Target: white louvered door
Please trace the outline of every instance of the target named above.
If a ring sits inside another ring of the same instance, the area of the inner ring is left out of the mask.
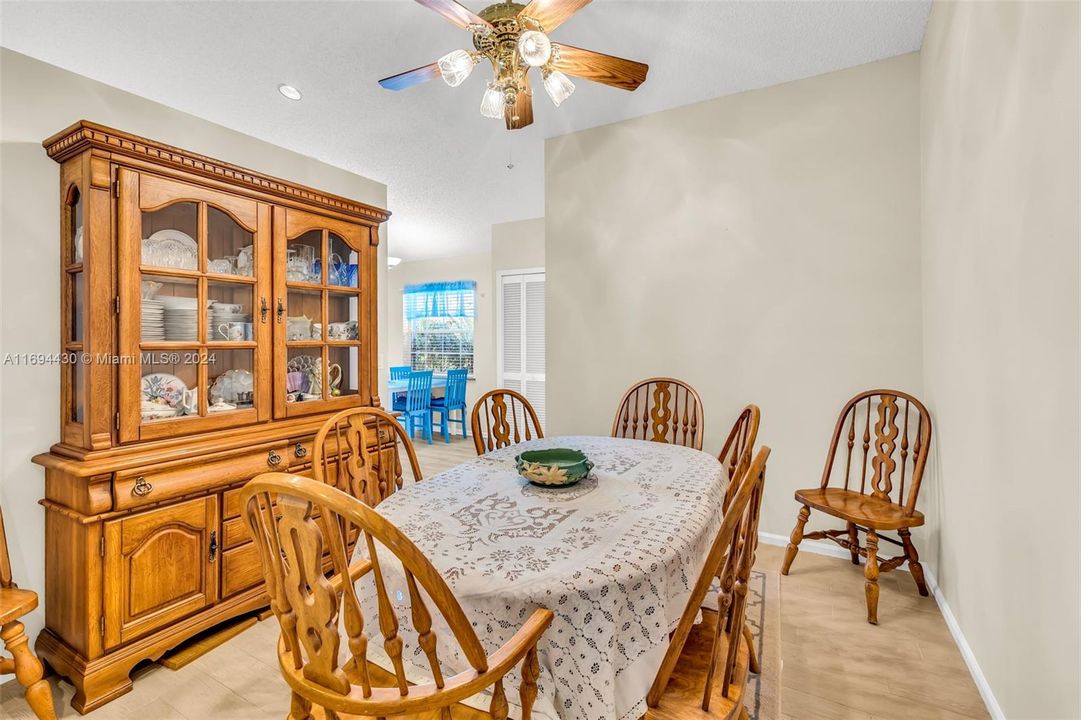
[[[545,417],[545,275],[542,271],[502,275],[500,289],[498,386],[521,392],[536,410],[543,429]]]

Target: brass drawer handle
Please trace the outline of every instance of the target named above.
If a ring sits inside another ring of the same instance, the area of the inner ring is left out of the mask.
[[[218,550],[217,534],[216,531],[211,531],[210,536],[210,541],[208,558],[208,562],[213,563],[216,558]]]
[[[142,497],[151,493],[153,489],[153,485],[146,480],[144,476],[139,476],[136,481],[131,491],[134,495]]]
[[[301,442],[297,442],[294,449],[295,455],[298,458],[303,458],[307,456],[308,452],[307,448],[305,448]]]
[[[280,464],[282,460],[281,456],[274,450],[270,450],[268,453],[267,463],[271,466],[276,466]]]

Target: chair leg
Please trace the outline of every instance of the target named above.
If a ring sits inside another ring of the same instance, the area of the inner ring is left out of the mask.
[[[872,624],[878,624],[878,618],[877,614],[879,595],[879,587],[878,583],[879,571],[877,552],[878,546],[878,539],[877,534],[873,528],[868,528],[866,542],[867,561],[865,568],[865,592],[867,604],[867,621]]]
[[[859,565],[859,538],[857,529],[855,524],[850,521],[847,525],[849,540],[849,547],[851,555],[851,561],[853,565]]]
[[[424,419],[424,423],[425,437],[427,444],[431,445],[433,442],[433,425],[432,414],[429,410]]]
[[[748,648],[749,671],[758,675],[761,671],[761,667],[754,644],[754,639],[749,626],[745,623],[743,629],[744,638]]]
[[[790,536],[790,542],[787,546],[784,560],[781,571],[781,575],[788,575],[789,570],[794,559],[798,551],[798,547],[802,540],[805,526],[810,516],[810,511],[807,505],[803,505],[799,511],[796,524]]]
[[[462,417],[461,421],[463,438],[468,438],[468,426],[465,407],[461,408]]]
[[[443,437],[445,443],[450,443],[449,426],[449,411],[445,409],[440,414],[441,430]]]
[[[291,692],[290,710],[287,720],[313,720],[313,716],[311,712],[312,702],[295,692]]]
[[[0,628],[0,638],[8,651],[13,655],[14,671],[17,680],[25,689],[25,699],[39,720],[55,720],[56,716],[51,690],[48,682],[43,679],[44,671],[41,661],[31,651],[23,625],[17,621],[13,621]]]
[[[899,533],[908,561],[912,578],[916,582],[920,595],[925,597],[929,595],[922,566],[919,561],[919,556],[911,539],[911,534],[909,528],[901,528]]]

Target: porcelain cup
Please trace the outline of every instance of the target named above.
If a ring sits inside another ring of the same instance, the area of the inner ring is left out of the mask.
[[[217,329],[220,336],[225,339],[231,341],[240,341],[246,339],[246,335],[247,331],[245,326],[249,326],[252,324],[235,321],[220,324]]]

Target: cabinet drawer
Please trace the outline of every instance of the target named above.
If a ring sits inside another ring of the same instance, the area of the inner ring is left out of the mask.
[[[224,520],[222,524],[222,547],[226,550],[236,547],[252,540],[250,532],[244,517],[235,517],[235,518]]]
[[[238,454],[229,458],[198,464],[191,464],[176,468],[157,472],[119,474],[114,484],[114,509],[121,510],[137,507],[184,495],[215,488],[221,485],[240,480],[247,480],[258,474],[284,466],[287,461],[287,446],[279,445],[270,450],[262,450],[252,453]],[[270,464],[272,454],[280,459],[278,465]]]
[[[226,598],[263,582],[263,577],[261,563],[257,548],[252,542],[237,547],[223,552],[221,558],[222,565],[221,594],[222,598]]]

